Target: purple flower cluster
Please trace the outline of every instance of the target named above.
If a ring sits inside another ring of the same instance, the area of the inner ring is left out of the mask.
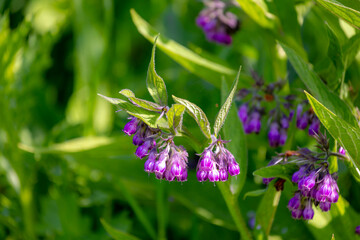
[[[148,157],[144,165],[145,172],[151,173],[155,173],[156,178],[161,179],[165,179],[168,181],[173,181],[176,179],[180,182],[188,181],[187,180],[188,173],[187,172],[188,152],[181,146],[176,146],[171,137],[165,139],[161,138],[161,130],[151,128],[137,118],[133,117],[125,126],[123,131],[129,136],[134,134],[133,139],[133,144],[139,147],[136,150],[135,155],[141,159],[146,156]],[[159,154],[157,150],[161,150]]]
[[[313,218],[314,214],[313,206],[318,207],[325,212],[329,211],[332,203],[337,203],[339,196],[339,189],[337,183],[337,173],[329,174],[329,167],[328,158],[332,156],[338,157],[340,159],[346,159],[345,155],[329,151],[329,143],[325,134],[318,133],[314,135],[314,136],[318,143],[317,148],[321,150],[321,152],[314,152],[307,148],[300,148],[296,151],[289,151],[277,155],[269,162],[268,166],[280,164],[295,164],[299,167],[297,171],[292,174],[291,179],[292,183],[297,184],[297,190],[287,205],[294,219],[300,219],[309,220]],[[263,178],[263,183],[266,184],[270,183],[275,177],[270,178]]]
[[[293,105],[292,103],[295,99],[293,95],[282,97],[275,94],[284,86],[284,82],[280,81],[269,84],[265,84],[262,78],[258,76],[255,72],[252,72],[252,76],[255,81],[254,87],[247,89],[240,89],[238,97],[243,101],[238,110],[238,114],[239,118],[243,124],[244,131],[246,134],[259,133],[261,129],[261,119],[265,114],[265,108],[262,106],[266,104],[271,106],[275,101],[275,105],[268,115],[268,123],[269,128],[268,135],[269,145],[272,147],[276,147],[284,145],[287,139],[287,130],[289,127],[294,114],[294,110],[292,110]]]
[[[318,118],[316,116],[311,108],[308,109],[310,110],[304,111],[304,107],[305,103],[301,104],[300,103],[297,107],[296,114],[296,124],[297,128],[302,130],[306,129],[309,125],[308,132],[308,133],[310,136],[314,136],[314,135],[319,133],[320,127],[320,122]]]
[[[202,10],[196,20],[197,25],[202,28],[208,40],[212,42],[215,42],[226,45],[230,45],[232,43],[232,39],[231,35],[236,32],[239,28],[239,22],[237,18],[233,13],[229,12],[225,12],[226,4],[219,0],[214,0],[205,2],[206,8]]]
[[[293,116],[293,111],[290,111],[289,117],[284,114],[283,113],[282,117],[274,121],[270,124],[270,128],[268,134],[268,138],[270,146],[273,147],[283,146],[285,143],[287,139],[287,129],[288,129]]]
[[[211,182],[223,181],[227,181],[229,176],[235,176],[240,174],[240,168],[234,157],[231,152],[226,149],[223,144],[226,141],[218,140],[207,148],[202,153],[197,166],[197,177],[198,181],[203,182],[207,180]],[[215,146],[215,152],[212,151]]]
[[[360,225],[356,227],[355,230],[355,234],[360,235]]]
[[[319,206],[322,211],[326,212],[330,210],[332,203],[337,203],[339,196],[339,189],[336,180],[336,174],[329,174],[327,164],[315,170],[313,165],[302,165],[298,171],[293,174],[292,178],[292,182],[298,184],[298,190],[290,200],[288,204],[288,207],[294,219],[302,219],[309,220],[313,218],[314,214],[312,206],[314,203],[314,206]]]

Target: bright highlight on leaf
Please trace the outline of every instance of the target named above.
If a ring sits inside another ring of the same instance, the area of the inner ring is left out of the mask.
[[[216,137],[223,126],[229,111],[232,104],[233,98],[235,93],[237,89],[237,85],[239,80],[241,70],[241,66],[240,68],[237,75],[230,92],[225,102],[218,113],[217,117],[215,121],[214,128],[214,133]]]

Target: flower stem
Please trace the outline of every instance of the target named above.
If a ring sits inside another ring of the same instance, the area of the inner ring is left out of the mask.
[[[247,227],[240,210],[239,206],[237,202],[237,198],[231,193],[228,183],[220,182],[218,182],[217,185],[225,201],[231,215],[239,232],[241,236],[241,239],[247,240],[251,240],[252,236],[248,228]]]

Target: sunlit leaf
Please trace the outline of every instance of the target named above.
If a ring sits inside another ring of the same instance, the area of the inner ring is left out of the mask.
[[[286,53],[290,62],[295,69],[300,78],[304,83],[309,91],[323,103],[332,111],[336,114],[340,116],[350,124],[354,126],[358,124],[357,123],[349,108],[337,95],[330,91],[324,83],[316,74],[310,67],[295,51],[284,44],[280,43],[280,44]]]
[[[341,3],[341,2],[334,0],[316,0],[318,3],[331,12],[337,16],[343,19],[354,26],[360,29],[360,11],[352,8]]]
[[[162,118],[159,119],[160,115],[161,114],[153,111],[151,111],[147,110],[120,99],[107,97],[100,94],[97,94],[102,97],[108,101],[116,105],[121,109],[125,111],[129,114],[140,119],[146,123],[149,126],[153,128],[160,128],[166,130],[169,128],[166,119]]]
[[[268,28],[274,28],[275,26],[275,21],[276,17],[270,13],[266,11],[265,6],[266,6],[265,2],[261,1],[247,0],[237,0],[241,7],[244,11],[250,17],[257,23],[263,27]],[[259,4],[260,1],[263,4]]]
[[[210,139],[211,137],[210,123],[209,122],[206,116],[206,115],[201,108],[187,100],[172,96],[175,102],[176,102],[186,107],[187,112],[192,116],[197,123],[203,133],[206,137]]]
[[[168,120],[169,128],[176,134],[178,131],[179,130],[181,131],[183,116],[183,114],[185,110],[185,106],[181,104],[174,104],[168,111],[166,114]]]
[[[309,94],[310,93],[305,92],[309,101],[317,116],[323,125],[340,145],[344,147],[346,151],[349,155],[352,163],[352,167],[350,169],[356,179],[360,180],[360,173],[359,169],[360,165],[360,148],[359,150],[360,142],[360,130],[359,126],[353,126],[348,123],[334,113],[328,109],[321,103]]]
[[[119,93],[128,98],[128,100],[137,106],[145,109],[150,111],[161,112],[162,107],[161,106],[157,104],[146,100],[140,99],[135,97],[135,95],[132,91],[127,89],[124,89],[119,92]]]
[[[231,90],[226,100],[219,111],[217,117],[215,121],[214,128],[214,133],[216,137],[223,126],[229,111],[232,104],[233,98],[237,89],[237,86],[241,70],[241,66],[239,70],[239,71],[231,89]]]

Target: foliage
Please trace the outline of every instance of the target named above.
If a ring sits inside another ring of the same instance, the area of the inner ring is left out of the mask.
[[[44,0],[16,1],[4,0],[0,5],[0,239],[234,239],[240,237],[245,239],[355,239],[355,226],[360,225],[359,162],[359,116],[360,62],[359,1],[342,0],[258,1],[243,0],[233,1],[231,11],[241,20],[240,28],[233,36],[232,45],[226,46],[208,42],[194,21],[203,7],[202,1],[94,1]],[[303,100],[307,98],[330,140],[330,147],[335,153],[341,145],[348,153],[344,160],[334,157],[329,161],[331,170],[338,171],[339,200],[329,212],[315,211],[314,219],[309,221],[295,221],[291,217],[286,206],[297,187],[291,183],[291,177],[298,167],[293,164],[267,166],[273,155],[300,147],[314,149],[316,141],[307,134],[295,130],[295,120],[290,123],[288,140],[283,147],[269,148],[266,134],[267,122],[262,123],[265,129],[256,135],[245,135],[236,111],[242,103],[236,90],[253,85],[251,71],[256,72],[268,85],[282,79],[285,83],[282,94],[295,94]],[[175,143],[184,145],[189,153],[189,177],[186,183],[169,183],[155,179],[144,172],[144,161],[136,158],[131,140],[122,131],[129,115],[139,118],[149,126],[176,136]],[[241,174],[224,183],[196,182],[196,166],[201,152],[210,144],[212,135],[230,141],[226,146],[240,165]],[[262,184],[262,177],[285,179],[283,192],[275,190],[275,180],[267,186]]]

